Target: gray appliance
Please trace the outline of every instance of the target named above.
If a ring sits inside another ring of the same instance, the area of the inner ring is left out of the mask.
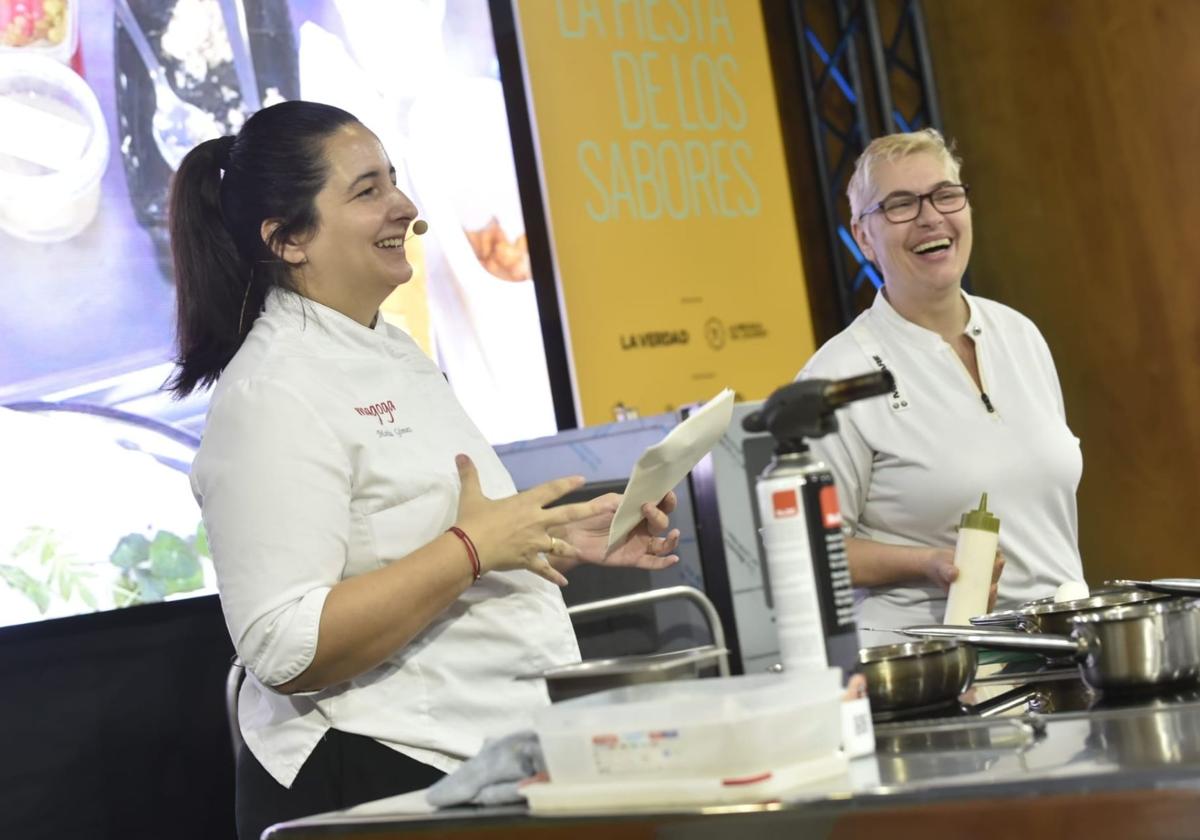
[[[572,572],[563,596],[569,606],[605,598],[681,584],[697,587],[712,601],[721,620],[729,650],[732,673],[763,673],[780,662],[779,645],[756,503],[755,480],[771,460],[775,444],[770,434],[751,434],[742,429],[742,418],[762,407],[762,401],[736,403],[729,428],[717,445],[675,490],[680,504],[671,521],[681,532],[678,565],[660,572],[581,567]],[[582,474],[589,480],[570,500],[583,500],[601,492],[620,491],[641,452],[667,434],[688,412],[681,412],[562,432],[558,435],[500,446],[496,448],[520,490],[563,475]],[[688,647],[711,641],[704,620],[690,604],[669,602],[576,623],[584,658],[597,658]]]
[[[506,444],[495,448],[520,490],[566,475],[583,475],[588,483],[559,502],[583,501],[606,492],[621,492],[639,456],[649,446],[658,442],[680,422],[680,415],[674,413],[561,432],[553,436]],[[575,623],[582,654],[589,659],[687,648],[711,642],[707,622],[692,604],[677,600],[578,618]],[[623,595],[679,585],[691,586],[710,595],[708,573],[702,566],[690,482],[686,480],[675,489],[679,502],[671,523],[680,530],[679,563],[662,571],[608,568],[583,564],[571,572],[563,595],[568,607]],[[732,619],[728,603],[714,599],[727,635]],[[731,668],[738,673],[736,656],[731,658]],[[727,636],[727,645],[736,644]]]

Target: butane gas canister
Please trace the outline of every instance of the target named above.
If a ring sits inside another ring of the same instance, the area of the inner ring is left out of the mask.
[[[858,644],[853,611],[853,594],[841,527],[842,521],[833,477],[826,467],[806,450],[777,454],[757,480],[756,488],[784,671],[836,665],[848,671],[855,668]]]

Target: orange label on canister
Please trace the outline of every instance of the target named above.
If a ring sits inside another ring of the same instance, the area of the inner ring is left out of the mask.
[[[840,528],[842,521],[838,499],[835,486],[831,484],[820,488],[819,499],[822,521],[825,528]]]
[[[799,512],[798,496],[794,488],[789,490],[779,491],[772,494],[772,498],[774,517],[778,519],[796,516]]]

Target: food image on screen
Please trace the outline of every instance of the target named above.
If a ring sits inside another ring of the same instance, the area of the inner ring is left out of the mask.
[[[479,261],[488,272],[503,280],[514,282],[526,281],[531,279],[530,263],[526,237],[523,233],[510,241],[497,219],[491,218],[485,227],[477,230],[464,230],[474,252]]]

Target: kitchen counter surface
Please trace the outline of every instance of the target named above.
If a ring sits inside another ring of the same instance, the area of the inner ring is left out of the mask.
[[[1193,693],[1077,712],[990,718],[976,717],[877,725],[877,754],[852,761],[847,775],[817,783],[776,802],[700,808],[664,806],[636,813],[579,812],[566,816],[531,815],[524,807],[427,812],[419,796],[409,795],[275,826],[267,835],[273,840],[349,837],[436,836],[441,838],[519,836],[743,837],[749,830],[768,838],[816,830],[816,836],[864,836],[887,825],[890,840],[906,836],[963,836],[968,824],[977,826],[976,839],[1064,829],[1069,821],[1072,836],[1086,828],[1090,838],[1128,836],[1147,838],[1197,836],[1200,824],[1200,699]]]

